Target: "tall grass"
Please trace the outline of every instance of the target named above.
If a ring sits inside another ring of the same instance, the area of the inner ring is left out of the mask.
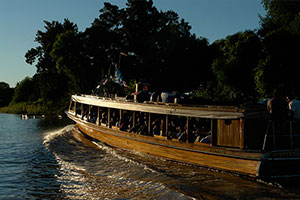
[[[23,114],[25,113],[29,115],[48,115],[50,114],[50,110],[52,111],[52,115],[54,114],[58,114],[56,109],[50,109],[48,106],[40,104],[31,104],[24,102],[19,103],[11,104],[8,106],[0,108],[0,112],[3,113]]]

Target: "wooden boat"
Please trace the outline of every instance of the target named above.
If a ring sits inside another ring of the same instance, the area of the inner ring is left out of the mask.
[[[269,119],[264,107],[251,106],[243,108],[228,106],[189,106],[172,103],[150,102],[139,103],[119,98],[112,99],[88,95],[72,95],[67,116],[76,122],[76,125],[83,134],[111,146],[177,161],[240,174],[258,178],[273,177],[287,177],[300,175],[300,141],[294,127],[296,123],[290,121],[286,134],[282,134],[279,139],[275,136],[273,123]],[[183,128],[179,137],[174,136],[173,120],[180,123]],[[204,124],[204,131],[200,134],[199,127],[203,127],[200,123]],[[159,129],[153,122],[160,121]],[[124,122],[121,126],[114,124]],[[144,125],[141,132],[141,124]]]

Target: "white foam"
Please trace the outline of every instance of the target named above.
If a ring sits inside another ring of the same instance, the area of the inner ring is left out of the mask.
[[[143,164],[137,162],[133,160],[122,156],[118,154],[115,150],[104,145],[98,144],[98,143],[93,141],[93,143],[101,149],[106,151],[106,152],[119,159],[141,167],[145,170],[147,170],[153,173],[160,173],[150,168]],[[130,153],[134,153],[136,152],[132,152]],[[140,153],[139,155],[141,155]]]
[[[69,125],[63,128],[58,130],[54,130],[47,132],[44,133],[44,139],[43,143],[47,148],[50,142],[51,141],[55,138],[63,134],[72,130],[74,126],[75,125]]]

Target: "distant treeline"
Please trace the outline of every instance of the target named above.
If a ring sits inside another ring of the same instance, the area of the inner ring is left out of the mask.
[[[84,32],[78,31],[77,25],[66,18],[63,23],[55,21],[45,21],[45,30],[38,30],[35,39],[39,46],[29,50],[26,54],[26,62],[35,66],[37,70],[35,75],[31,78],[27,77],[16,85],[11,105],[22,102],[37,103],[56,109],[66,109],[71,94],[78,93],[90,93],[106,75],[114,73],[114,65],[118,65],[126,83],[144,82],[151,83],[151,91],[166,91],[170,90],[185,91],[193,91],[194,95],[203,103],[237,104],[255,102],[261,98],[269,97],[274,88],[282,88],[286,93],[293,92],[299,96],[300,92],[299,76],[297,72],[300,65],[297,49],[300,45],[300,0],[261,0],[266,12],[266,16],[260,16],[260,27],[256,30],[245,30],[209,44],[206,38],[198,37],[191,33],[191,27],[189,23],[182,19],[173,11],[159,11],[153,4],[152,0],[128,0],[125,9],[105,2],[104,7],[100,10],[100,14]]]

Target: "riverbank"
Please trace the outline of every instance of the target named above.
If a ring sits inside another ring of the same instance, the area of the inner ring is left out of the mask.
[[[29,117],[43,118],[47,117],[54,118],[59,118],[63,116],[64,116],[64,109],[60,108],[52,107],[38,103],[32,103],[32,104],[25,102],[20,102],[22,103],[18,103],[10,105],[5,107],[1,107],[0,109],[0,113],[15,114],[21,114],[19,115],[26,114],[28,118]]]

